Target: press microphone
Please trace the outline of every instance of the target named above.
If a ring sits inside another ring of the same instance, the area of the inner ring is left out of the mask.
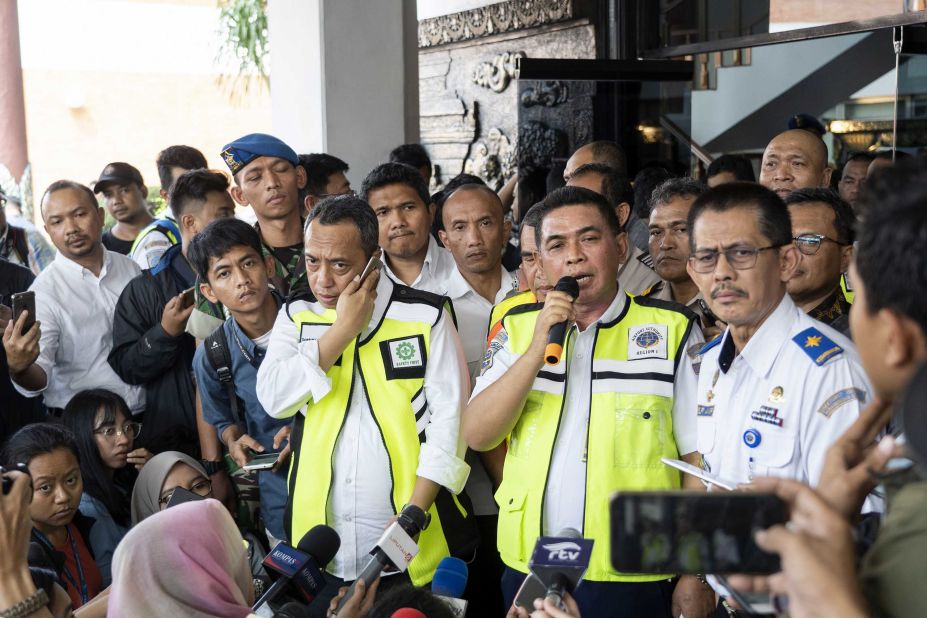
[[[468,575],[468,567],[465,561],[449,556],[442,559],[438,565],[432,580],[431,589],[433,594],[444,602],[456,616],[462,617],[466,615],[467,601],[462,598],[467,585]]]
[[[552,326],[548,334],[545,350],[545,362],[549,365],[555,365],[559,363],[561,358],[567,326],[567,322],[563,321]],[[579,288],[577,280],[573,277],[565,276],[558,281],[553,290],[568,293],[574,301],[579,296]]]
[[[564,528],[556,537],[539,537],[529,563],[529,569],[547,588],[546,598],[558,607],[562,607],[563,596],[567,593],[571,593],[579,584],[590,562],[593,544],[593,540],[582,538],[579,532],[571,528]]]
[[[387,566],[395,568],[400,572],[404,572],[412,560],[417,554],[419,549],[413,538],[423,530],[426,524],[426,513],[420,508],[411,504],[407,504],[398,515],[397,521],[387,528],[371,552],[372,558],[349,588],[346,594],[339,603],[336,609],[336,614],[351,599],[356,590],[357,581],[363,580],[367,589]]]
[[[333,529],[325,525],[317,525],[304,534],[296,548],[282,542],[277,544],[262,562],[265,569],[275,581],[257,601],[252,607],[254,611],[277,596],[286,588],[295,590],[296,596],[301,598],[307,603],[311,602],[324,586],[324,578],[322,572],[323,567],[334,558],[340,546],[340,538]]]

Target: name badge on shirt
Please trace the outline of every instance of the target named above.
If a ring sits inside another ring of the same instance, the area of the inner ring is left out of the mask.
[[[646,324],[629,328],[628,352],[627,357],[629,361],[644,359],[667,359],[667,326],[663,324]]]
[[[424,377],[425,373],[426,354],[423,335],[390,340],[379,342],[386,372],[387,379],[403,379]]]

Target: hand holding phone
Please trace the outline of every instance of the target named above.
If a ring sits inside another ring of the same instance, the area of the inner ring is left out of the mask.
[[[12,302],[12,319],[15,323],[24,312],[28,312],[23,326],[20,335],[25,335],[34,325],[36,320],[35,316],[36,312],[35,297],[34,291],[28,291],[16,294],[13,294],[11,298]]]
[[[183,334],[188,320],[193,310],[192,288],[189,288],[168,301],[164,308],[160,322],[161,326],[165,333],[172,337],[178,337]]]
[[[273,468],[277,462],[280,455],[280,452],[271,452],[269,453],[262,453],[250,458],[252,459],[241,468],[249,472],[258,471],[269,470]]]

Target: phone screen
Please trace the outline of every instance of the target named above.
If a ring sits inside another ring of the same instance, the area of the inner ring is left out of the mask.
[[[770,574],[779,571],[779,557],[757,548],[753,538],[755,532],[788,521],[786,504],[775,495],[741,492],[720,493],[681,492],[619,492],[611,501],[612,541],[612,563],[615,569],[622,572],[699,574],[714,573]]]
[[[165,508],[169,508],[186,502],[203,500],[205,498],[197,494],[182,487],[177,487],[172,491],[170,499]]]

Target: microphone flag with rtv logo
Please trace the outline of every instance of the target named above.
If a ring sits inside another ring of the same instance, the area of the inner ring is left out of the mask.
[[[579,532],[571,528],[565,528],[556,536],[539,538],[529,562],[529,570],[547,587],[547,597],[559,606],[565,593],[571,593],[579,584],[590,562],[594,540],[582,538]]]
[[[456,616],[462,617],[466,615],[467,601],[462,598],[467,585],[469,571],[466,562],[456,557],[447,556],[441,560],[436,569],[431,586],[432,593],[446,603]]]
[[[351,599],[356,590],[357,581],[363,580],[367,589],[387,566],[392,566],[400,572],[404,572],[414,557],[418,554],[419,548],[414,539],[426,526],[427,518],[425,512],[420,508],[412,504],[407,504],[398,515],[396,521],[386,529],[376,545],[371,551],[372,557],[368,563],[336,607],[336,614]]]
[[[566,332],[567,322],[565,321],[554,324],[551,328],[548,334],[545,350],[545,362],[549,365],[555,365],[559,363],[562,355]],[[554,290],[566,293],[572,297],[573,301],[579,296],[579,287],[578,282],[574,277],[568,276],[564,276],[555,285]]]
[[[273,599],[285,590],[306,603],[310,603],[325,585],[323,569],[335,556],[340,546],[340,539],[333,529],[324,525],[317,525],[308,531],[302,538],[296,548],[282,542],[277,544],[265,558],[262,563],[266,571],[275,581],[253,606],[254,610]]]

